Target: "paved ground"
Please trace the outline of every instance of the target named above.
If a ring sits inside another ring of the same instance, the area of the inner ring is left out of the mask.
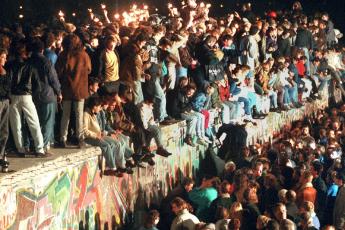
[[[1,173],[0,171],[0,178],[12,173],[14,173],[27,168],[29,167],[36,166],[41,164],[55,159],[59,157],[68,155],[79,151],[81,150],[75,147],[70,147],[68,148],[52,148],[49,152],[53,154],[53,156],[45,158],[36,158],[36,157],[32,155],[28,155],[28,157],[26,158],[20,158],[12,156],[9,156],[8,159],[10,163],[9,170],[11,171],[8,173]]]

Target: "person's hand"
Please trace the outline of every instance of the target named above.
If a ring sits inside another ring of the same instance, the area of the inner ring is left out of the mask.
[[[147,82],[148,81],[151,79],[151,75],[147,74],[144,74],[144,78]]]
[[[102,138],[102,132],[100,132],[98,133],[96,138],[99,140],[102,140],[103,136]]]
[[[57,96],[57,103],[61,103],[63,98],[62,94],[61,94]]]

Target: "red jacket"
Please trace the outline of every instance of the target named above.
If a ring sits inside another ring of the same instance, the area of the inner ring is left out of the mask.
[[[297,204],[300,205],[304,203],[302,202],[308,201],[312,202],[315,206],[316,197],[317,193],[317,190],[307,183],[307,184],[298,191],[297,196]]]
[[[230,97],[230,91],[228,83],[225,87],[221,86],[218,87],[220,100],[223,102],[228,100]]]
[[[296,65],[298,71],[298,75],[300,76],[304,76],[306,71],[306,69],[305,65],[302,61],[298,61]]]

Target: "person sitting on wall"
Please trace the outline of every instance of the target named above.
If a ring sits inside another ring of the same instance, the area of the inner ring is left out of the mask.
[[[97,119],[97,115],[102,109],[101,104],[102,106],[101,100],[97,97],[91,97],[84,113],[84,123],[85,139],[86,143],[91,145],[100,147],[102,151],[102,155],[104,156],[106,160],[107,174],[122,177],[124,172],[130,174],[134,172],[130,168],[126,168],[125,165],[121,165],[121,161],[124,157],[124,149],[121,142],[111,137],[106,135],[102,131]]]
[[[156,154],[160,155],[164,157],[167,157],[171,155],[163,146],[162,137],[162,133],[161,129],[158,124],[154,121],[153,108],[154,98],[153,96],[149,96],[147,95],[142,103],[138,104],[138,107],[140,111],[141,120],[143,124],[143,126],[145,130],[147,140],[146,141],[147,147],[149,147],[152,138],[154,138],[157,148]]]

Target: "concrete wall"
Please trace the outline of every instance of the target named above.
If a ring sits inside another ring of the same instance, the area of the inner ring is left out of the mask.
[[[132,219],[135,223],[140,221],[141,212],[151,203],[158,203],[161,197],[173,187],[175,182],[182,174],[191,176],[199,166],[199,149],[184,146],[182,137],[186,123],[180,123],[164,128],[165,140],[170,151],[175,153],[167,159],[156,157],[156,166],[143,169],[136,169],[132,176],[126,175],[122,178],[107,176],[100,177],[98,165],[99,148],[89,148],[82,151],[47,162],[41,165],[23,170],[0,179],[0,229],[78,229],[82,228],[89,229],[101,229],[115,225],[121,225],[126,217],[134,209],[138,210]]]
[[[155,157],[156,166],[143,169],[136,169],[133,175],[120,178],[108,176],[100,177],[98,166],[98,158],[100,154],[100,150],[96,148],[90,148],[43,163],[37,166],[28,168],[0,179],[0,229],[54,229],[58,230],[65,229],[107,229],[124,223],[125,218],[129,218],[133,222],[137,223],[141,222],[141,215],[150,204],[158,204],[160,199],[172,188],[181,175],[190,176],[196,175],[200,161],[205,149],[188,147],[182,143],[185,130],[185,122],[180,122],[163,129],[163,134],[168,149],[174,154],[168,158]],[[259,122],[257,127],[247,126],[249,144],[258,140],[267,140],[280,130],[284,124],[300,119],[305,115],[309,115],[317,109],[323,109],[328,105],[328,101],[324,100],[307,105],[303,108],[289,111],[280,115],[272,113],[267,119]],[[131,215],[132,210],[136,210],[135,215]]]

